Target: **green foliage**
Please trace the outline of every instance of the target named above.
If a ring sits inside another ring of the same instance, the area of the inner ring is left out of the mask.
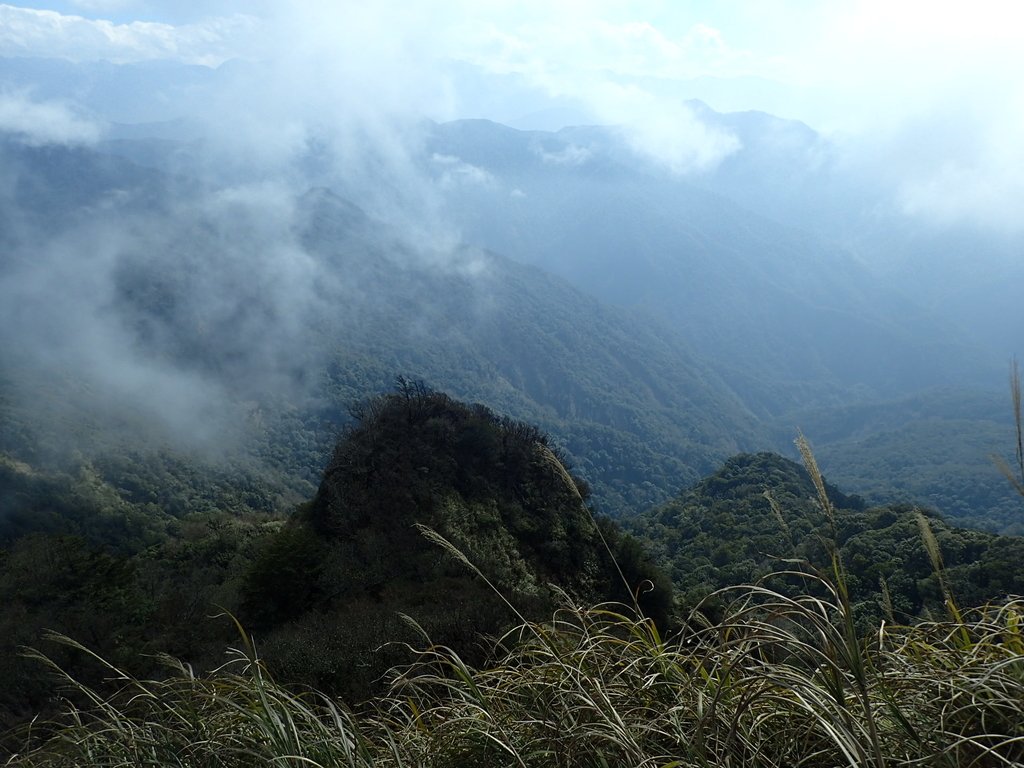
[[[324,542],[306,527],[285,526],[266,540],[249,566],[245,586],[245,600],[242,610],[260,625],[273,625],[285,622],[308,610],[322,599],[321,579],[326,553]]]
[[[812,478],[804,468],[775,454],[734,456],[719,471],[681,494],[676,500],[630,521],[634,532],[669,571],[684,603],[692,605],[719,589],[735,584],[755,582],[790,568],[793,561],[806,562],[820,569],[829,569],[833,540],[847,570],[846,584],[862,615],[880,619],[888,613],[882,593],[884,583],[895,617],[903,622],[942,608],[944,597],[919,532],[916,508],[906,505],[867,508],[858,497],[846,496],[828,484],[824,489],[834,508],[834,524],[822,510]],[[1024,557],[1024,540],[953,527],[934,514],[928,519],[945,564],[945,576],[954,592],[970,605],[1007,595],[1024,593],[1024,577],[1013,562]],[[771,583],[780,589],[787,577],[775,577]]]
[[[43,630],[57,630],[81,639],[116,662],[160,649],[181,655],[201,667],[212,668],[227,636],[206,619],[218,604],[237,608],[239,581],[252,556],[254,542],[271,531],[266,522],[286,509],[286,491],[265,481],[248,462],[221,463],[165,448],[147,451],[125,449],[124,443],[111,443],[92,460],[72,451],[63,457],[53,444],[42,446],[26,433],[9,443],[14,451],[0,456],[0,728],[53,706],[54,687],[22,658],[19,647],[36,644]],[[89,680],[93,671],[70,668]],[[69,656],[59,661],[74,664]]]
[[[79,638],[118,668],[140,668],[113,697],[98,691],[112,671],[70,644],[56,645],[50,659],[80,682],[71,729],[27,760],[82,762],[75,743],[88,744],[89,759],[128,764],[143,757],[214,765],[277,758],[387,765],[609,765],[656,759],[665,764],[754,764],[764,754],[785,765],[898,764],[901,759],[981,760],[993,749],[1016,760],[1016,733],[1008,714],[1019,690],[998,671],[1017,666],[1017,657],[992,655],[992,638],[1012,635],[1018,605],[965,618],[955,607],[1021,591],[1021,540],[953,528],[930,516],[924,544],[917,510],[907,506],[868,508],[797,465],[768,454],[738,456],[671,503],[639,518],[634,537],[587,509],[587,483],[569,473],[542,430],[401,379],[395,392],[363,402],[339,440],[316,496],[285,523],[279,515],[295,489],[248,466],[206,463],[169,452],[115,452],[59,470],[28,461],[26,453],[0,456],[0,467],[13,504],[0,557],[0,716],[7,725],[54,712],[53,678],[18,656],[18,646],[36,646],[44,627]],[[991,709],[974,719],[958,701],[947,710],[931,706],[950,691],[929,685],[938,672],[920,657],[944,630],[963,656],[944,655],[939,665],[965,662],[956,685],[981,685]],[[215,673],[231,627],[206,620],[218,605],[238,613],[255,630],[263,658],[248,650],[233,669]],[[272,676],[367,704],[353,717],[324,694],[296,694],[271,682]],[[230,719],[258,699],[267,706],[265,723]],[[159,667],[160,650],[185,658],[193,673]],[[950,612],[954,621],[905,630],[892,626]],[[696,605],[678,636],[666,634],[670,615]],[[422,539],[423,524],[459,556],[447,557]],[[132,743],[111,743],[122,736],[102,718],[131,723]],[[244,745],[211,757],[206,736]],[[920,688],[904,689],[884,673],[900,668]],[[959,737],[956,747],[927,735],[935,729]],[[268,457],[279,426],[264,430]],[[739,593],[721,589],[741,582],[760,585]],[[671,570],[672,580],[651,562],[650,551]],[[606,600],[629,606],[576,607]],[[293,414],[300,431],[313,423]]]
[[[663,625],[671,603],[671,585],[651,564],[635,542],[606,520],[598,525],[585,505],[586,486],[567,472],[546,436],[536,427],[497,415],[484,406],[466,404],[402,378],[395,393],[372,399],[353,409],[356,420],[338,442],[317,495],[280,532],[268,539],[248,572],[241,616],[265,637],[264,648],[272,668],[293,671],[301,681],[362,698],[380,686],[379,677],[404,656],[399,648],[378,650],[390,637],[412,642],[417,637],[397,620],[397,612],[410,614],[439,642],[470,649],[478,646],[480,635],[501,632],[516,617],[493,591],[468,578],[462,565],[444,558],[420,536],[419,525],[433,529],[473,560],[496,590],[535,616],[551,610],[552,584],[581,599],[637,599]]]
[[[806,433],[815,437],[815,453],[825,473],[841,487],[854,488],[873,503],[911,503],[937,510],[945,518],[956,525],[1009,534],[1024,534],[1024,519],[1019,498],[991,460],[991,455],[1011,446],[1015,440],[1011,411],[1003,394],[938,390],[895,401],[806,410],[778,419],[778,445],[788,441],[795,424],[800,424]]]

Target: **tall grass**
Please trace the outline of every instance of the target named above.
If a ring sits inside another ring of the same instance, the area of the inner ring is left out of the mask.
[[[270,764],[285,766],[365,766],[374,764],[351,714],[340,704],[320,693],[293,693],[271,680],[244,633],[245,648],[229,651],[230,661],[210,675],[198,678],[184,665],[167,658],[170,674],[164,680],[139,680],[97,658],[109,671],[109,691],[101,693],[73,680],[42,654],[33,653],[42,663],[50,665],[67,683],[68,702],[64,719],[44,726],[33,725],[26,734],[30,751],[10,758],[9,765],[84,766],[246,766]],[[50,639],[91,655],[89,651],[69,638],[53,635]]]
[[[142,681],[109,666],[110,687],[104,694],[68,679],[69,701],[64,718],[26,733],[26,751],[9,759],[10,766],[549,766],[553,767],[642,766],[1007,766],[1024,764],[1024,600],[967,612],[958,619],[903,627],[880,626],[873,637],[849,641],[845,602],[834,584],[819,580],[831,597],[788,597],[756,584],[717,593],[730,600],[723,620],[711,624],[695,611],[686,631],[668,642],[650,621],[613,604],[583,608],[567,603],[545,623],[524,623],[494,643],[495,661],[482,670],[468,666],[453,649],[426,645],[410,667],[395,671],[389,694],[355,712],[317,692],[292,692],[270,678],[251,645],[244,644],[220,670],[200,678],[178,664],[166,680]]]
[[[1018,362],[1015,357],[1011,362],[1009,382],[1016,434],[1014,467],[1011,467],[1009,463],[999,455],[992,455],[992,459],[997,467],[1019,495],[1024,497],[1024,415],[1022,415],[1022,387],[1020,371]]]

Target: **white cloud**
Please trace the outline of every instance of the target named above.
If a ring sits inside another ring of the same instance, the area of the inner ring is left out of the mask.
[[[731,134],[711,127],[702,122],[682,100],[660,98],[641,87],[607,82],[597,85],[591,107],[607,122],[620,125],[628,142],[636,152],[660,162],[673,172],[681,174],[711,170],[722,160],[740,148],[740,141]]]
[[[553,5],[457,2],[442,9],[418,3],[379,2],[369,6],[340,6],[325,0],[306,0],[277,9],[262,21],[243,16],[215,17],[180,26],[139,21],[123,24],[0,4],[0,54],[131,61],[164,58],[211,65],[237,55],[265,62],[264,80],[224,95],[220,108],[248,116],[247,126],[233,125],[232,132],[256,131],[269,148],[284,140],[284,152],[302,144],[315,126],[356,120],[373,133],[382,115],[426,115],[437,120],[453,118],[456,97],[439,64],[445,56],[465,59],[492,71],[515,71],[552,97],[568,96],[583,103],[598,121],[625,125],[635,148],[680,172],[709,167],[735,148],[735,141],[707,129],[680,103],[685,94],[666,100],[623,78],[695,71],[691,55],[721,60],[732,55],[716,29],[697,24],[676,40],[645,20],[574,2]],[[77,0],[105,5],[119,0]]]
[[[135,21],[121,24],[51,11],[22,8],[9,5],[0,5],[0,55],[64,58],[77,61],[104,60],[119,63],[159,59],[171,59],[190,63],[214,66],[241,53],[258,25],[257,19],[247,16],[216,17],[193,24],[178,26],[161,23]]]
[[[821,24],[815,37],[791,54],[793,79],[801,78],[820,98],[804,105],[811,123],[850,137],[846,144],[856,150],[858,162],[891,180],[897,205],[905,212],[935,222],[966,222],[1020,232],[1024,225],[1018,212],[1024,207],[1024,83],[1019,74],[1024,71],[1024,8],[1010,0],[981,0],[967,4],[950,0],[855,1],[838,6]]]
[[[538,146],[535,150],[544,163],[555,165],[570,166],[579,166],[584,164],[589,161],[593,154],[592,150],[587,147],[582,147],[575,144],[570,144],[556,152],[549,152]]]
[[[1024,143],[1020,140],[1024,132],[1024,98],[1008,101],[1001,106],[1002,119],[987,121],[977,114],[949,108],[943,113],[933,113],[929,120],[915,122],[894,143],[903,149],[903,157],[893,162],[895,171],[891,182],[897,190],[897,199],[904,212],[938,223],[970,222],[1011,233],[1024,233],[1021,211],[1024,207]]]
[[[1021,229],[1020,204],[1024,197],[1024,180],[1018,176],[1008,176],[985,167],[967,167],[957,164],[947,164],[925,177],[908,181],[900,189],[898,199],[904,212],[929,220],[940,225],[973,222],[1000,230],[1015,231]]]
[[[465,162],[457,157],[434,153],[431,158],[432,163],[438,171],[437,181],[442,190],[464,185],[481,186],[494,182],[493,176],[484,169]]]
[[[591,9],[573,19],[557,11],[518,21],[507,19],[500,25],[490,20],[467,23],[458,27],[459,33],[451,43],[457,55],[489,71],[500,73],[518,72],[553,98],[568,97],[582,102],[599,122],[622,126],[634,149],[679,173],[710,169],[740,146],[735,137],[704,125],[683,102],[691,95],[680,87],[667,94],[653,91],[645,80],[671,81],[698,75],[711,61],[722,68],[746,56],[729,48],[718,29],[700,22],[685,26],[681,35],[671,35],[651,23],[637,18],[595,15]]]
[[[804,121],[836,138],[858,164],[891,180],[895,205],[912,214],[939,220],[970,220],[992,226],[1024,228],[1018,212],[1024,208],[1024,154],[1020,139],[1024,133],[1024,10],[1016,0],[850,0],[812,5],[798,0],[766,0],[745,4],[609,3],[541,11],[534,4],[518,15],[499,3],[503,14],[476,23],[453,44],[468,59],[499,72],[522,72],[551,95],[579,97],[602,122],[624,125],[635,148],[682,172],[709,168],[739,147],[734,137],[708,129],[680,103],[694,94],[694,78],[715,79],[707,91],[738,97],[726,100],[729,108],[757,108]]]
[[[491,73],[516,73],[520,81],[555,100],[571,100],[600,122],[622,125],[635,149],[681,173],[708,168],[738,149],[736,138],[705,126],[685,105],[703,77],[712,107],[755,108],[798,119],[861,148],[860,159],[905,176],[898,185],[900,200],[915,212],[959,196],[938,193],[960,178],[963,189],[988,184],[1024,207],[1015,179],[1021,176],[1017,137],[1024,134],[1024,34],[1020,33],[1023,12],[1016,0],[858,0],[813,4],[798,0],[765,0],[743,4],[592,0],[454,0],[444,3],[386,0],[363,4],[308,0],[274,5],[263,0],[208,0],[196,4],[188,24],[116,23],[0,5],[0,55],[27,55],[122,61],[162,58],[213,64],[235,55],[265,62],[260,83],[242,83],[209,109],[248,119],[225,121],[226,140],[286,156],[317,135],[345,136],[334,147],[342,154],[354,133],[378,137],[389,157],[401,164],[404,139],[388,124],[393,116],[450,119],[461,102],[440,61],[462,60]],[[92,12],[163,9],[167,19],[172,0],[72,0]],[[953,110],[964,116],[955,132],[936,123]],[[269,9],[263,20],[233,14],[240,7]]]
[[[35,102],[22,94],[0,93],[0,132],[13,133],[26,143],[35,145],[48,144],[79,144],[96,142],[100,135],[100,128],[90,121],[79,116],[69,106],[56,102]]]

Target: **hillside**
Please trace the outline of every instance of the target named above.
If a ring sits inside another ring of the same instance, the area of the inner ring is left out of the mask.
[[[9,231],[12,246],[3,253],[6,397],[25,443],[11,457],[24,461],[33,453],[60,458],[112,444],[119,453],[163,448],[251,458],[288,477],[314,482],[347,406],[407,375],[536,423],[548,431],[593,488],[598,507],[614,514],[660,501],[734,451],[764,446],[765,435],[742,403],[678,336],[662,325],[592,299],[561,280],[478,248],[421,243],[323,188],[294,195],[283,189],[212,189],[88,150],[8,146],[4,149],[23,182],[10,189],[3,211],[22,225]]]
[[[373,689],[390,667],[405,658],[401,648],[385,645],[401,638],[415,644],[417,637],[399,616],[409,614],[433,642],[457,648],[471,660],[480,635],[498,635],[519,615],[540,619],[557,606],[551,584],[583,604],[611,600],[629,603],[647,580],[653,588],[641,597],[642,608],[664,627],[671,602],[671,585],[648,562],[637,546],[608,521],[597,522],[585,505],[586,486],[567,473],[545,435],[532,426],[496,415],[484,407],[464,404],[405,380],[396,393],[371,400],[359,409],[359,420],[338,442],[317,494],[258,554],[245,586],[242,616],[263,638],[263,652],[282,677],[359,697]],[[484,578],[423,535],[424,526],[452,543]]]
[[[0,460],[0,481],[25,512],[3,521],[0,565],[0,730],[53,706],[53,680],[45,668],[20,656],[18,647],[39,645],[44,630],[61,632],[88,644],[112,662],[150,675],[159,672],[158,653],[169,652],[204,670],[220,666],[223,648],[237,633],[223,613],[228,610],[255,636],[271,669],[293,683],[313,684],[357,702],[382,689],[389,668],[412,659],[403,643],[418,644],[421,631],[482,663],[481,637],[499,634],[525,616],[539,620],[561,603],[553,587],[578,602],[635,601],[664,628],[668,621],[673,589],[635,542],[608,519],[595,519],[585,504],[588,486],[568,473],[546,435],[534,427],[403,380],[397,392],[370,399],[359,408],[357,421],[339,438],[316,495],[285,521],[277,514],[260,479],[239,471],[208,476],[195,466],[175,467],[173,457],[135,461],[136,474],[118,476],[127,488],[111,485],[90,465],[73,475],[40,472],[23,463]],[[98,683],[107,672],[66,648],[57,648],[55,660],[87,684]],[[418,525],[433,530],[463,552],[456,557],[428,539]],[[416,631],[402,616],[411,616],[421,629]]]
[[[46,657],[5,655],[1,704],[26,718],[42,707],[44,717],[0,742],[14,766],[64,766],[140,759],[162,766],[187,759],[237,767],[259,760],[327,765],[533,765],[584,768],[597,764],[697,762],[815,766],[880,764],[1020,762],[1020,600],[960,612],[943,598],[917,520],[906,508],[869,508],[826,485],[837,506],[835,531],[822,532],[811,477],[799,466],[772,454],[740,455],[650,517],[693,601],[706,590],[689,576],[756,577],[773,567],[760,548],[786,547],[815,561],[827,553],[825,535],[840,541],[846,574],[766,579],[757,586],[735,584],[669,633],[627,605],[594,604],[607,596],[632,601],[609,557],[613,553],[629,586],[654,615],[668,608],[669,587],[637,545],[609,522],[595,522],[582,506],[587,489],[567,472],[536,429],[401,380],[397,392],[368,401],[358,411],[359,421],[340,439],[317,494],[290,522],[241,536],[208,517],[205,540],[171,540],[128,561],[63,538],[25,538],[0,559],[0,588],[5,622],[19,629],[43,616],[60,629],[93,630],[84,647],[69,639],[47,642]],[[1012,569],[1023,553],[1019,539],[959,531],[929,517],[947,588],[998,595],[1021,586]],[[167,615],[168,597],[203,585],[234,599],[252,634],[195,633],[210,622],[192,612],[191,643],[160,671],[141,653]],[[409,526],[427,522],[472,558],[470,562]],[[936,615],[907,626],[915,593]],[[142,622],[154,582],[164,585],[163,605]],[[883,574],[889,591],[881,601],[865,584]],[[541,584],[549,578],[573,596],[570,604]],[[57,713],[49,699],[54,677],[63,687]],[[739,570],[719,571],[723,551]],[[763,509],[765,487],[771,490],[776,510]],[[48,658],[62,670],[42,676]],[[237,650],[216,654],[218,642]]]
[[[850,595],[863,621],[888,617],[902,623],[930,613],[942,613],[944,596],[921,531],[920,515],[935,536],[944,566],[943,577],[957,600],[968,606],[1024,592],[1024,578],[1015,564],[1024,556],[1024,538],[996,535],[954,527],[927,509],[922,513],[908,505],[869,507],[858,497],[845,495],[833,486],[826,486],[835,511],[834,526],[819,504],[814,484],[805,467],[771,453],[734,456],[718,471],[680,494],[675,500],[633,519],[631,529],[669,572],[684,601],[692,605],[715,590],[735,584],[750,583],[803,561],[828,574],[831,568],[830,553],[833,539],[846,569]],[[789,579],[767,581],[776,588],[807,589]],[[883,598],[883,580],[889,597]]]
[[[608,128],[529,133],[479,121],[431,126],[418,173],[440,210],[435,230],[414,224],[400,211],[375,219],[356,203],[374,201],[356,181],[310,173],[338,189],[256,183],[212,187],[190,175],[208,173],[201,143],[130,137],[101,145],[105,152],[7,143],[4,152],[18,181],[5,192],[8,327],[16,331],[5,352],[16,402],[47,399],[23,419],[41,433],[68,432],[53,421],[90,422],[78,449],[104,442],[96,432],[129,421],[128,451],[168,438],[188,452],[201,442],[218,454],[227,435],[232,455],[256,452],[271,472],[313,485],[345,407],[405,374],[543,426],[592,486],[598,507],[617,516],[661,502],[738,450],[786,449],[798,427],[814,438],[828,470],[878,501],[924,502],[963,524],[999,531],[1015,531],[1014,498],[993,492],[987,456],[1005,446],[990,415],[961,419],[961,410],[996,386],[1003,373],[953,325],[949,313],[915,307],[836,240],[767,218],[781,191],[742,185],[821,143],[809,129],[763,115],[704,116],[743,137],[744,149],[710,176],[678,178],[639,161]],[[942,421],[942,440],[920,440],[932,427],[884,419],[915,398],[923,421]],[[856,440],[828,437],[852,409],[864,417]],[[903,478],[886,470],[909,462],[916,470]],[[791,193],[806,203],[806,177]],[[64,297],[57,313],[51,295]]]
[[[829,409],[813,409],[779,420],[779,441],[792,434],[797,424],[816,441],[816,455],[824,472],[842,487],[853,488],[873,503],[914,503],[937,510],[945,519],[966,527],[1017,535],[1024,533],[1024,508],[1018,495],[997,468],[994,457],[1007,456],[1014,443],[1013,413],[1007,394],[940,390],[886,402]]]
[[[759,415],[776,415],[796,407],[898,395],[941,384],[989,384],[998,376],[997,358],[986,356],[949,315],[926,309],[898,285],[879,280],[838,237],[821,236],[812,225],[800,227],[768,217],[770,206],[747,207],[730,196],[740,187],[752,196],[760,183],[788,186],[768,171],[785,167],[791,156],[772,147],[771,135],[792,134],[797,147],[815,144],[807,129],[763,116],[721,116],[703,108],[711,123],[741,130],[747,143],[715,173],[675,174],[636,155],[614,128],[566,128],[556,133],[519,131],[478,119],[436,125],[431,134],[423,163],[446,195],[448,216],[463,226],[466,238],[563,276],[603,300],[639,309],[668,323],[713,366]],[[797,184],[815,185],[800,162],[791,163]],[[783,196],[775,189],[763,193],[782,207]]]

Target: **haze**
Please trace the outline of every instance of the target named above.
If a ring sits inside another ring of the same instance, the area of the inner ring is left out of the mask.
[[[833,444],[836,473],[851,442],[900,430],[913,418],[939,418],[959,436],[966,418],[984,421],[986,439],[1008,428],[1001,414],[1006,363],[1016,352],[1024,316],[1017,289],[1024,281],[1024,97],[1021,11],[1011,2],[676,3],[542,2],[206,3],[80,0],[0,5],[0,241],[5,245],[0,301],[5,367],[22,372],[22,401],[35,399],[36,374],[80,382],[102,424],[128,405],[185,441],[223,444],[253,412],[295,408],[309,421],[399,374],[422,375],[454,393],[540,422],[568,446],[579,420],[616,436],[600,461],[648,445],[668,419],[656,481],[633,472],[629,492],[598,479],[598,492],[649,501],[668,497],[675,472],[703,472],[735,450],[788,447],[797,426],[817,423]],[[82,403],[55,391],[46,409],[75,411]],[[578,361],[572,374],[551,371],[545,354]],[[373,375],[336,372],[363,363],[371,350]],[[586,463],[591,443],[580,439],[575,459]],[[715,402],[705,414],[684,404]]]
[[[1024,94],[1018,73],[1024,70],[1020,10],[1013,2],[851,2],[819,4],[768,2],[754,4],[541,2],[335,4],[326,2],[273,3],[205,2],[80,1],[0,5],[0,55],[119,62],[169,60],[215,67],[233,59],[265,63],[269,79],[254,94],[234,93],[264,127],[285,141],[335,121],[419,115],[437,120],[482,116],[519,127],[557,128],[566,122],[628,125],[634,144],[680,173],[708,168],[737,148],[736,138],[707,128],[680,101],[697,97],[719,111],[758,110],[802,121],[840,142],[851,161],[885,169],[893,186],[892,203],[904,212],[940,221],[970,219],[991,227],[1019,229],[1024,157],[1018,138],[1024,130]],[[0,119],[7,126],[19,126],[23,113],[44,107],[7,91]],[[184,105],[171,102],[134,117],[154,120],[178,117]]]

